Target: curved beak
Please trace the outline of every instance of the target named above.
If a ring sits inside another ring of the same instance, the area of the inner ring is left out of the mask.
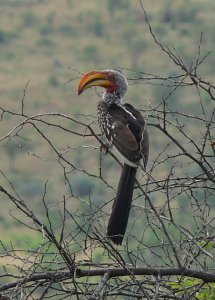
[[[107,74],[105,72],[99,71],[92,71],[87,73],[81,78],[78,89],[78,95],[79,95],[85,90],[93,86],[98,86],[106,88],[112,87],[113,85],[113,83],[107,78]]]

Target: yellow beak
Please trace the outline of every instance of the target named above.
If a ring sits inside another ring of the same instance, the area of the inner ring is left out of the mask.
[[[99,71],[92,71],[85,74],[80,81],[78,89],[78,95],[79,95],[85,90],[93,86],[98,86],[106,88],[112,87],[113,85],[113,83],[107,78],[107,74],[105,72]]]

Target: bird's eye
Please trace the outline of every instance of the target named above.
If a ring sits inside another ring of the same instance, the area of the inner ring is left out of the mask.
[[[108,76],[110,80],[114,80],[115,78],[113,74],[111,74]]]

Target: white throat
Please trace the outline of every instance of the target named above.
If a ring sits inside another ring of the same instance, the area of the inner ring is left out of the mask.
[[[119,93],[120,92],[116,91],[114,92],[104,92],[102,96],[102,99],[108,103],[109,105],[114,104],[122,104],[122,98]]]

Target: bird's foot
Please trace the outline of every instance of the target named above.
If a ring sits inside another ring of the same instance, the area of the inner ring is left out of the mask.
[[[105,154],[105,156],[108,152],[109,146],[108,144],[101,144],[100,149],[101,153]]]

